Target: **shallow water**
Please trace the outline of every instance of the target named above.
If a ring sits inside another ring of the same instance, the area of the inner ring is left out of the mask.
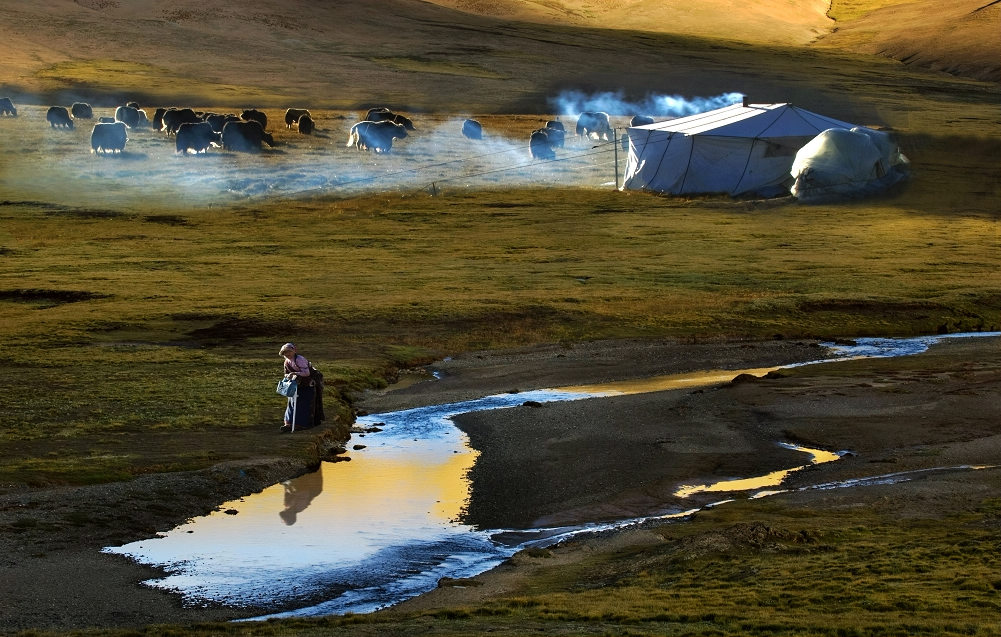
[[[526,546],[547,545],[578,534],[628,526],[654,519],[683,519],[697,509],[671,511],[665,515],[551,529],[476,529],[456,522],[469,495],[468,473],[477,455],[449,418],[469,411],[510,408],[528,401],[549,402],[710,385],[728,381],[742,372],[760,376],[778,367],[675,375],[633,381],[488,396],[481,399],[367,416],[357,420],[360,427],[377,426],[383,430],[352,439],[366,448],[350,454],[351,462],[325,463],[319,471],[272,487],[245,499],[224,504],[216,512],[153,538],[103,550],[128,556],[140,562],[164,567],[170,575],[147,583],[152,586],[181,592],[186,603],[290,608],[294,610],[258,618],[371,612],[434,588],[441,577],[470,577],[493,567]],[[809,463],[760,476],[679,487],[676,496],[758,490],[751,498],[785,492],[776,488],[786,476],[813,463],[837,460],[839,454],[778,443],[810,455]],[[826,344],[834,359],[912,355],[943,338],[1000,335],[995,333],[896,339],[858,339],[855,346]],[[912,479],[911,473],[889,475],[804,488],[841,488]],[[952,467],[939,470],[968,470],[980,467]]]

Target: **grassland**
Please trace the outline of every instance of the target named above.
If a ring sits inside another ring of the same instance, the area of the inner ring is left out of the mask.
[[[104,184],[82,183],[80,200],[103,188],[112,202],[119,193],[127,203],[99,208],[36,200],[8,201],[3,205],[2,327],[8,344],[3,357],[4,382],[14,387],[27,371],[47,388],[47,400],[11,391],[2,396],[8,452],[21,460],[4,464],[2,483],[78,482],[121,477],[151,470],[205,466],[218,459],[219,448],[200,445],[159,460],[103,449],[115,434],[149,435],[229,429],[269,431],[279,419],[280,402],[272,395],[276,344],[295,339],[346,389],[364,386],[390,369],[468,349],[637,335],[691,339],[827,338],[856,335],[898,335],[998,329],[999,315],[996,186],[981,182],[988,192],[964,196],[962,208],[945,206],[956,195],[919,182],[893,198],[839,205],[803,207],[787,201],[680,200],[595,187],[533,189],[461,189],[446,183],[437,197],[421,190],[342,197],[330,194],[226,200],[226,192],[194,206],[171,206],[171,170],[179,183],[212,165],[233,172],[221,182],[247,175],[245,163],[286,162],[287,157],[173,157],[166,141],[153,139],[166,157],[108,160],[86,156],[59,180],[102,181],[89,172],[109,172]],[[87,452],[52,458],[51,437],[64,441],[87,439]],[[975,179],[977,165],[965,162],[953,183]],[[582,171],[559,166],[555,179],[582,179]],[[271,180],[307,170],[295,163],[277,169]],[[58,134],[40,127],[26,148]],[[81,472],[80,463],[105,469]],[[944,207],[931,211],[931,196]]]
[[[54,51],[24,61],[23,76],[3,80],[25,98],[18,119],[1,118],[0,191],[0,380],[0,494],[120,481],[142,475],[206,469],[222,461],[249,462],[265,453],[315,460],[317,451],[307,438],[276,436],[283,405],[275,393],[279,343],[295,339],[326,375],[332,398],[328,413],[349,423],[354,391],[385,385],[399,370],[459,351],[628,336],[685,340],[819,338],[989,330],[1001,328],[1001,132],[998,85],[917,71],[888,60],[839,51],[705,41],[683,37],[471,22],[442,53],[440,24],[429,18],[415,37],[373,57],[368,35],[335,51],[349,61],[335,68],[315,49],[309,77],[269,66],[245,70],[246,51],[228,52],[232,39],[207,39],[206,49],[167,66],[165,56],[137,55],[132,63],[97,54],[67,61]],[[978,634],[986,623],[956,620],[956,607],[995,613],[997,501],[963,501],[941,518],[914,526],[897,523],[892,507],[826,512],[819,506],[784,509],[748,504],[707,514],[694,525],[656,531],[679,543],[718,531],[729,539],[723,551],[683,559],[658,546],[600,559],[609,561],[545,573],[520,595],[476,607],[391,617],[143,630],[139,634],[509,634]],[[683,199],[614,191],[614,150],[576,141],[552,165],[530,162],[521,141],[545,118],[551,93],[582,76],[592,85],[704,95],[740,89],[756,100],[791,101],[828,115],[891,130],[913,163],[913,180],[884,198],[809,207],[787,200]],[[171,142],[151,131],[134,131],[124,156],[104,158],[90,155],[85,124],[72,131],[54,131],[43,122],[47,103],[81,96],[107,107],[128,95],[149,106],[185,99],[217,111],[266,104],[278,147],[260,155],[175,156]],[[376,100],[413,106],[420,130],[385,157],[348,152],[342,144],[360,106]],[[281,129],[283,105],[312,107],[320,130],[309,138]],[[481,149],[458,137],[458,121],[471,114],[483,121],[490,143]],[[836,3],[832,15],[845,21],[867,14],[875,3]],[[34,522],[27,516],[1,532],[17,538]],[[102,30],[103,39],[134,50],[142,36],[119,42]],[[35,25],[42,41],[62,23]],[[946,591],[965,600],[944,613]],[[28,21],[9,27],[23,43]],[[65,523],[52,533],[75,534]]]

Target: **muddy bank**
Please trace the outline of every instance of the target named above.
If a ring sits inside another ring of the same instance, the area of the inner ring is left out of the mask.
[[[836,479],[940,464],[1001,461],[1001,434],[997,434],[1001,361],[998,339],[947,342],[920,356],[807,367],[777,377],[696,392],[671,392],[506,410],[502,420],[497,413],[470,414],[459,419],[482,453],[473,475],[473,495],[468,514],[480,524],[522,521],[532,523],[617,516],[660,506],[678,480],[754,474],[762,465],[801,461],[800,454],[773,446],[776,439],[786,439],[832,449],[851,448],[857,456],[797,475],[796,481]],[[259,610],[184,608],[176,597],[138,584],[156,573],[119,557],[98,553],[102,547],[147,537],[232,499],[303,472],[302,462],[266,458],[256,465],[222,466],[207,472],[151,475],[129,483],[80,488],[24,491],[0,496],[0,630],[133,626],[166,623],[187,624],[259,614]],[[631,341],[465,355],[433,366],[442,379],[362,397],[359,404],[371,413],[509,391],[614,380],[704,369],[756,367],[815,359],[823,351],[813,342],[681,344]],[[504,568],[479,576],[485,586],[439,590],[405,604],[404,608],[434,607],[478,599],[505,590]],[[981,472],[977,478],[957,476],[923,495],[945,503],[976,497],[985,488],[1001,491],[998,472]],[[848,493],[832,498],[808,492],[788,497],[810,501],[810,506],[858,506]],[[921,511],[928,503],[885,487],[903,516]],[[621,544],[634,541],[632,531],[602,541]],[[695,473],[683,478],[680,465]]]
[[[847,516],[862,509],[892,510],[893,517],[949,517],[1001,492],[1001,469],[932,471],[898,484],[833,490],[799,488],[857,478],[926,469],[972,465],[1001,465],[1001,389],[1001,350],[997,337],[946,341],[917,356],[837,362],[785,370],[768,378],[691,391],[672,391],[468,414],[456,419],[481,454],[473,470],[468,521],[486,526],[566,524],[585,520],[648,514],[674,506],[686,508],[729,497],[744,499],[748,493],[716,494],[681,500],[672,495],[679,484],[764,474],[770,469],[804,464],[802,456],[774,444],[784,440],[832,450],[851,450],[844,459],[799,471],[782,485],[791,491],[762,500],[772,507],[837,509]],[[639,529],[570,542],[556,549],[546,565],[518,556],[506,565],[476,578],[478,586],[444,587],[397,607],[401,610],[428,609],[478,603],[523,587],[536,571],[595,557],[595,551],[614,551],[651,541],[651,534]]]
[[[254,462],[221,464],[206,471],[152,474],[127,482],[78,487],[27,490],[0,495],[0,599],[0,633],[32,629],[56,631],[92,627],[137,627],[152,624],[182,624],[230,619],[258,614],[256,609],[200,608],[184,607],[178,596],[145,587],[140,582],[162,575],[159,570],[137,564],[123,557],[99,553],[102,548],[154,536],[196,516],[208,514],[223,503],[255,492],[313,469],[316,465],[304,459],[263,457]],[[318,444],[340,445],[328,432],[316,436]]]

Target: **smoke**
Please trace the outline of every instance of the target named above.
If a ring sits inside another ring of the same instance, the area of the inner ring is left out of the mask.
[[[575,116],[584,111],[600,111],[619,116],[648,115],[654,117],[682,117],[720,108],[741,102],[744,95],[736,92],[726,93],[711,97],[696,97],[687,99],[679,95],[664,95],[650,94],[638,101],[626,100],[622,91],[587,94],[578,90],[562,91],[557,98],[550,98],[549,103],[556,113],[567,116]]]

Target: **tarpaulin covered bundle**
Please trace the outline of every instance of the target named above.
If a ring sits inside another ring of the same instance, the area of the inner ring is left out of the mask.
[[[808,143],[797,153],[791,169],[791,175],[795,180],[790,192],[802,201],[813,202],[870,195],[882,191],[905,178],[908,172],[909,161],[885,132],[855,126],[851,129],[835,128],[825,130]]]
[[[738,104],[690,116],[627,129],[629,152],[624,179],[624,189],[651,190],[676,194],[727,193],[734,196],[747,194],[773,196],[787,193],[792,183],[790,170],[797,151],[822,131],[832,128],[853,128],[852,124],[817,114],[787,103],[768,104]]]

